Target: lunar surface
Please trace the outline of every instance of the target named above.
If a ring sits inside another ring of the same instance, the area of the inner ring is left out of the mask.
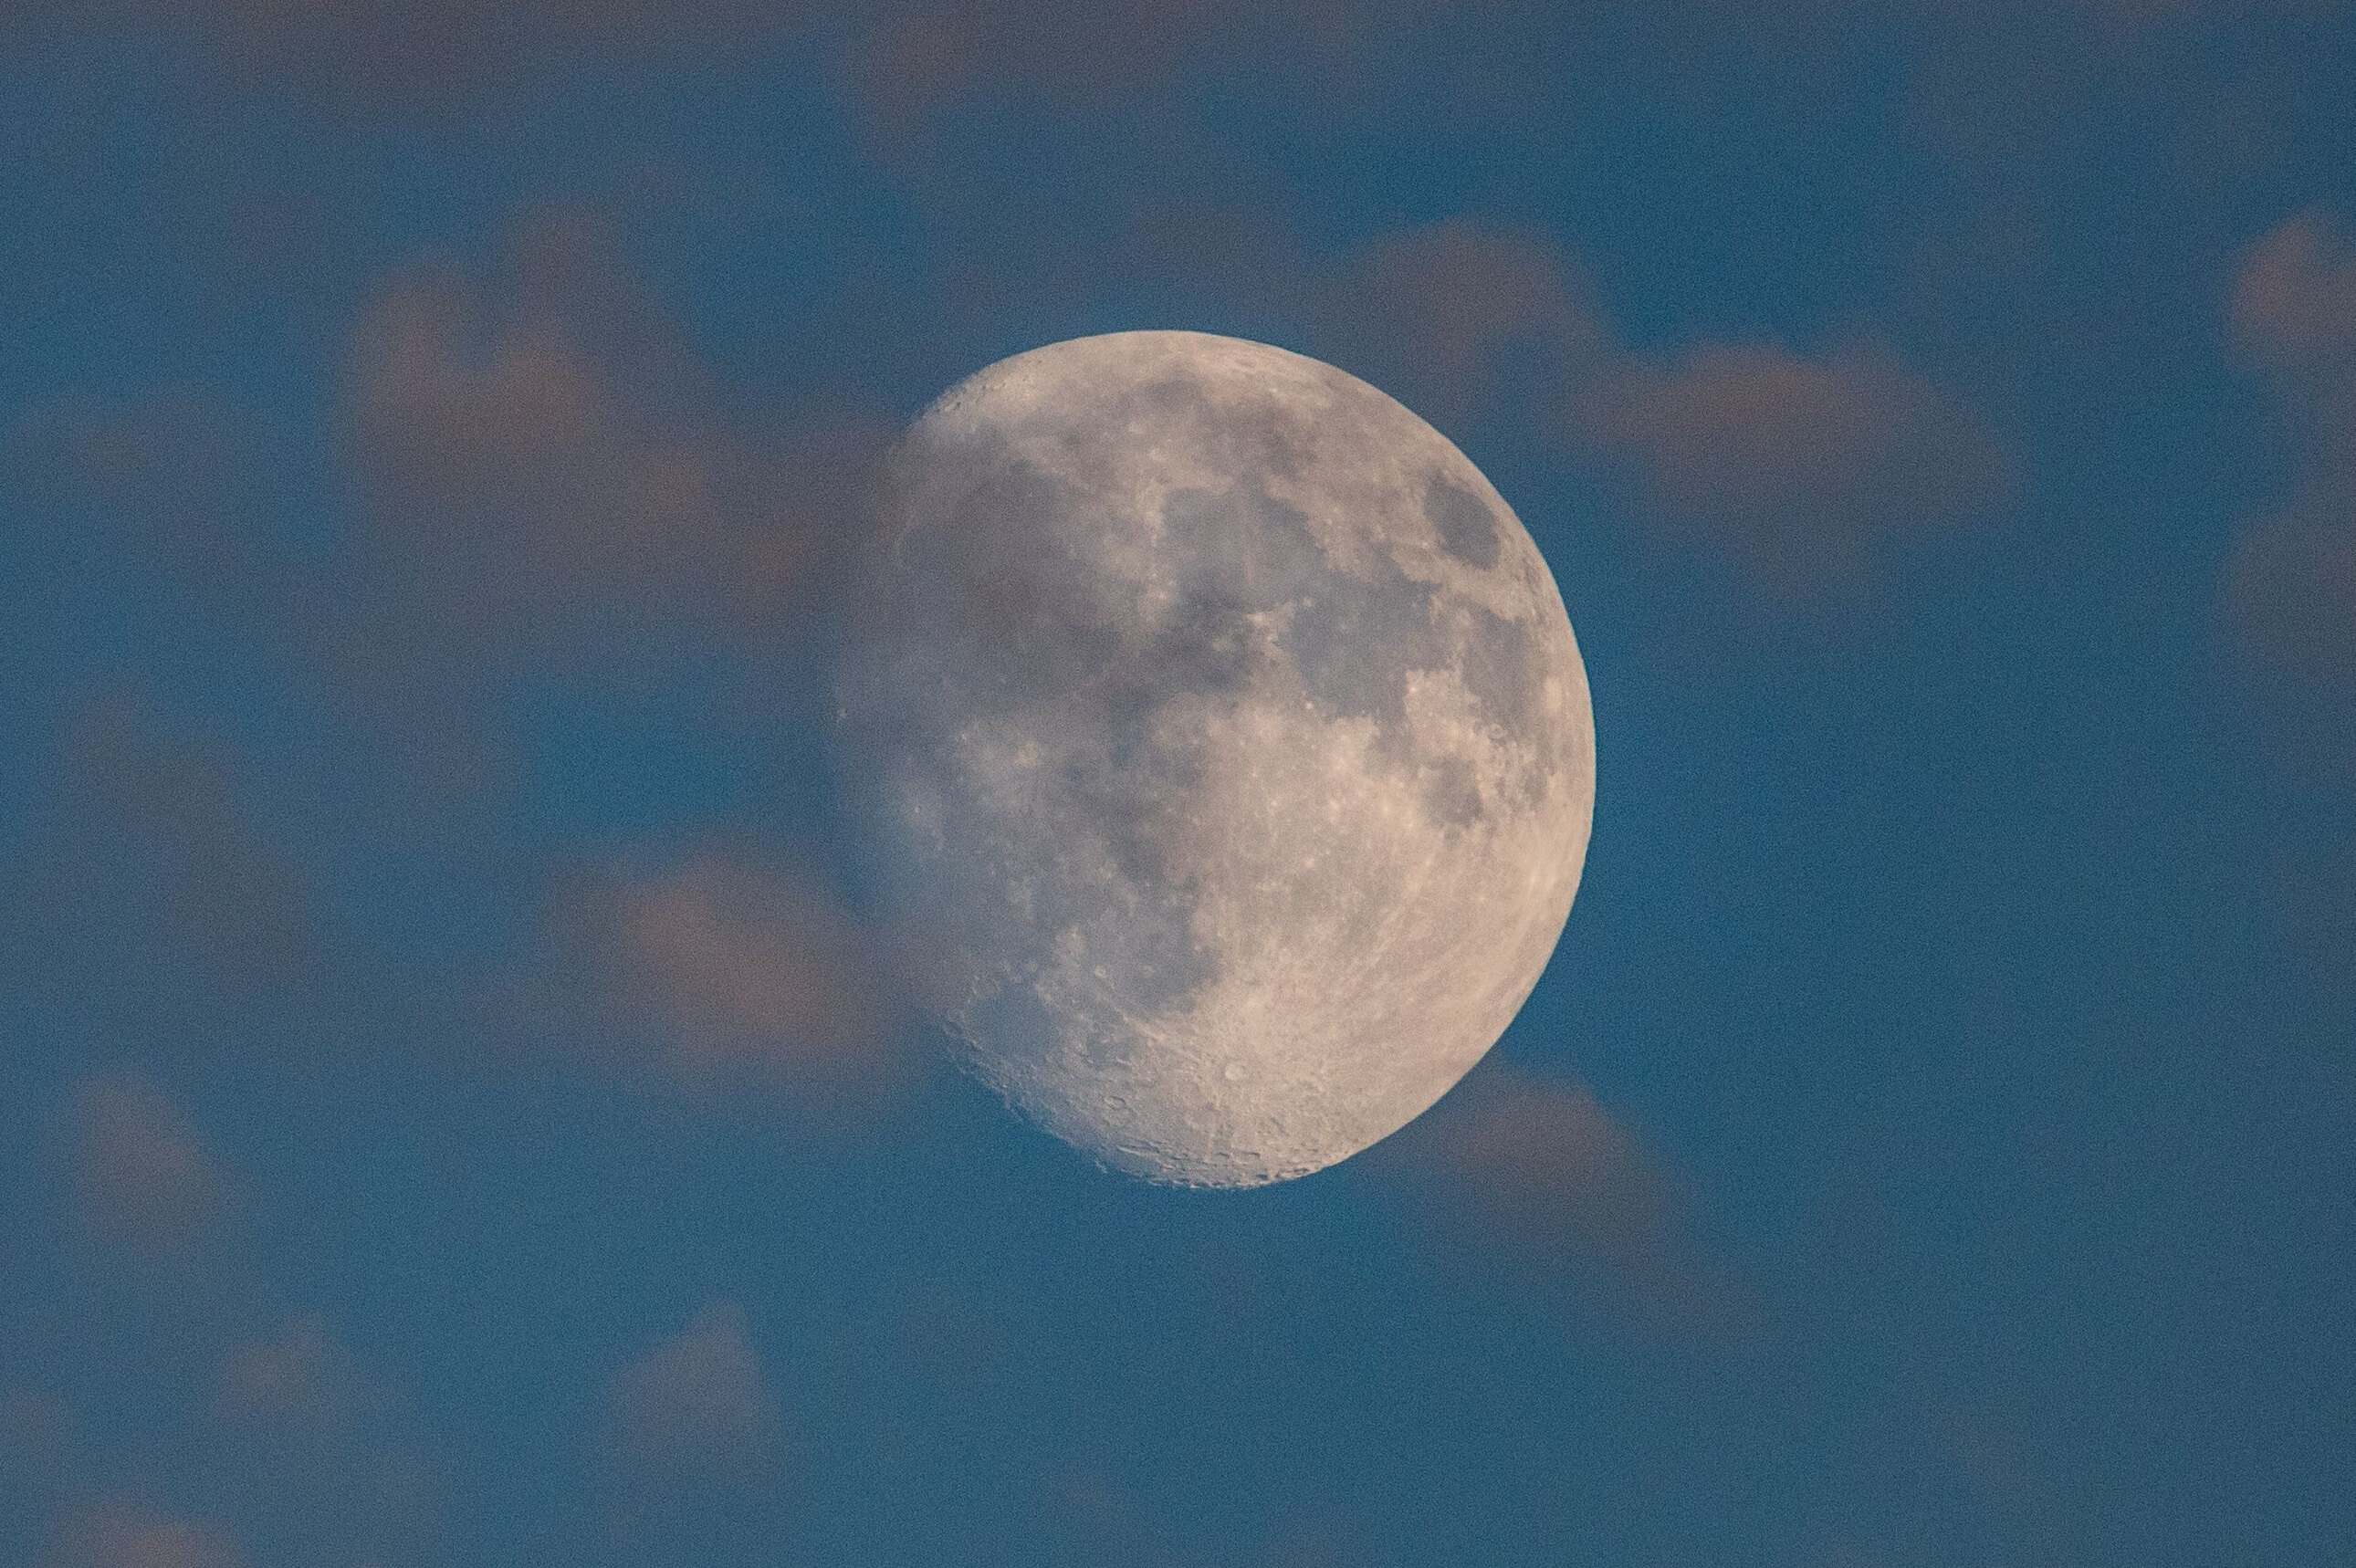
[[[839,690],[845,787],[875,904],[910,939],[929,999],[978,1076],[1038,1125],[1108,1166],[1160,1183],[1251,1188],[1319,1170],[1387,1136],[1430,1107],[1495,1042],[1537,982],[1569,912],[1588,839],[1593,789],[1593,731],[1584,669],[1557,586],[1530,537],[1490,484],[1448,440],[1383,392],[1323,363],[1258,343],[1177,331],[1073,339],[992,364],[942,396],[900,443]]]

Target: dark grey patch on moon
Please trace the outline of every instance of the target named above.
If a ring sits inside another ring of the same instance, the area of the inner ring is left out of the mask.
[[[1463,640],[1458,669],[1460,678],[1494,722],[1509,734],[1529,734],[1538,711],[1544,672],[1541,649],[1523,624],[1508,621],[1483,606],[1470,606],[1471,626]]]
[[[1472,766],[1462,757],[1443,756],[1426,765],[1421,782],[1421,799],[1430,819],[1447,828],[1463,828],[1482,819],[1485,809]]]
[[[1145,660],[1169,671],[1178,690],[1206,684],[1233,690],[1254,674],[1250,617],[1283,609],[1287,617],[1277,645],[1312,699],[1331,717],[1374,720],[1387,741],[1404,718],[1408,672],[1457,668],[1499,725],[1516,730],[1531,714],[1532,650],[1521,628],[1477,604],[1462,649],[1434,622],[1436,586],[1409,579],[1386,551],[1374,552],[1374,576],[1362,578],[1334,569],[1300,513],[1253,479],[1219,493],[1195,487],[1173,493],[1162,508],[1169,548],[1182,562],[1180,605]],[[1483,506],[1468,490],[1435,479],[1472,507]]]
[[[1086,559],[1037,545],[1078,524],[1070,490],[1028,459],[987,451],[974,454],[971,481],[958,499],[959,509],[969,514],[1027,518],[1032,526],[1021,532],[977,533],[958,541],[955,549],[927,549],[926,555],[938,579],[933,604],[945,655],[959,666],[962,679],[987,686],[1001,700],[1012,702],[1037,690],[1069,687],[1116,656],[1124,634],[1120,620],[1103,605]]]
[[[1496,518],[1488,505],[1478,495],[1441,475],[1434,474],[1428,483],[1424,508],[1447,552],[1480,571],[1493,570],[1499,560],[1501,546]]]
[[[1254,479],[1217,491],[1197,486],[1176,489],[1163,501],[1161,515],[1167,554],[1181,596],[1228,605],[1240,618],[1276,608],[1329,570],[1301,511],[1269,494],[1264,482]]]
[[[1373,720],[1387,731],[1405,718],[1406,671],[1443,667],[1443,644],[1430,618],[1433,590],[1411,581],[1387,561],[1385,577],[1370,582],[1334,572],[1297,602],[1280,642],[1312,698],[1332,717]],[[1369,656],[1372,649],[1383,649],[1382,657]]]

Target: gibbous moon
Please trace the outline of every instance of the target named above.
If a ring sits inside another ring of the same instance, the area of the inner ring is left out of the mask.
[[[1557,586],[1529,535],[1489,483],[1449,441],[1387,394],[1326,364],[1256,342],[1160,330],[1077,338],[1001,360],[948,391],[910,429],[893,458],[871,577],[851,608],[852,635],[839,688],[845,794],[881,912],[918,937],[930,1001],[976,1074],[1036,1124],[1106,1165],[1159,1183],[1240,1189],[1296,1178],[1348,1157],[1422,1114],[1492,1047],[1534,987],[1569,915],[1587,846],[1593,793],[1593,726],[1582,663]]]

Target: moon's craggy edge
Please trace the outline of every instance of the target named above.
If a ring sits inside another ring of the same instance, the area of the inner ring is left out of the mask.
[[[1045,1127],[1117,1168],[1162,1182],[1245,1187],[1306,1173],[1365,1147],[1425,1110],[1494,1041],[1542,971],[1575,892],[1592,797],[1592,736],[1584,671],[1553,581],[1519,521],[1455,447],[1388,397],[1332,368],[1268,347],[1181,332],[1079,339],[1000,362],[950,391],[913,427],[895,461],[882,552],[841,687],[852,799],[865,804],[878,898],[901,923],[925,929],[947,975],[938,1007],[981,1077]]]

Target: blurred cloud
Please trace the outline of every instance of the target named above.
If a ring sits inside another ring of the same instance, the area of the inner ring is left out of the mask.
[[[389,7],[358,0],[99,0],[70,11],[28,0],[0,0],[0,38],[33,42],[93,32],[170,39],[189,47],[229,80],[246,87],[258,79],[322,107],[374,116],[468,110],[570,63],[620,68],[700,61],[778,48],[792,39],[817,8],[783,0],[680,0],[666,5],[648,0],[414,0]]]
[[[2311,212],[2292,219],[2252,245],[2241,261],[2228,311],[2229,340],[2241,363],[2272,388],[2291,432],[2295,468],[2277,507],[2247,525],[2227,564],[2220,594],[2234,650],[2252,679],[2251,694],[2293,751],[2334,769],[2356,761],[2356,237],[2324,213]]]
[[[801,1094],[835,1105],[865,1100],[898,1085],[907,1071],[894,1031],[891,999],[873,940],[812,876],[790,869],[707,850],[667,869],[642,875],[619,873],[582,892],[576,916],[590,931],[609,997],[625,1028],[652,1040],[664,1071],[692,1091],[751,1090]]]
[[[102,0],[70,14],[27,0],[0,0],[0,38],[26,45],[97,32],[183,42],[227,80],[262,78],[312,107],[371,117],[479,112],[569,71],[641,72],[778,59],[806,49],[830,54],[857,112],[884,137],[904,139],[951,107],[995,94],[1069,107],[1123,108],[1188,66],[1244,67],[1280,59],[1297,70],[1325,74],[1363,48],[1367,36],[1432,13],[1429,0],[1383,0],[1355,5],[1298,0],[1255,7],[1232,0],[1203,0],[1185,5],[1135,0],[1087,8],[1064,0],[862,0],[830,7],[790,0],[423,0],[391,7],[348,0]]]
[[[642,73],[781,60],[803,50],[830,58],[854,109],[884,141],[906,141],[959,106],[988,100],[1125,112],[1182,74],[1269,73],[1332,93],[1366,91],[1365,66],[1430,66],[1432,53],[1469,19],[1434,0],[1278,0],[1254,6],[1234,0],[1125,0],[1089,8],[1064,0],[863,0],[830,7],[796,0],[416,0],[393,7],[353,0],[99,0],[75,8],[0,0],[0,40],[23,48],[95,33],[177,43],[241,89],[259,80],[318,110],[371,117],[477,113],[496,108],[571,72]],[[1679,68],[1772,48],[1785,70],[1807,70],[1832,35],[1909,21],[1911,9],[1878,0],[1682,0],[1663,9],[1681,44]],[[2321,16],[2342,0],[2273,0],[2231,6],[2219,0],[2076,0],[2045,9],[2101,41],[2132,41],[2161,27],[2236,11]],[[1550,6],[1517,2],[1485,6],[1477,19],[1483,67],[1451,73],[1461,92],[1514,75],[1515,44],[1545,28],[1575,25],[1592,38],[1622,26],[1606,5]],[[2002,53],[1992,40],[2019,27],[2022,5],[1927,8],[1954,32],[1948,52]]]
[[[609,1456],[624,1481],[661,1493],[730,1492],[760,1486],[771,1477],[781,1456],[782,1423],[741,1306],[724,1298],[701,1308],[679,1334],[657,1345],[616,1375],[610,1392],[607,1435]]]
[[[428,1561],[439,1527],[439,1477],[423,1456],[431,1448],[390,1389],[369,1374],[322,1317],[298,1312],[272,1328],[228,1346],[212,1378],[201,1435],[208,1465],[202,1499],[220,1517],[233,1521],[256,1559],[265,1562]]]
[[[140,687],[112,689],[84,705],[66,730],[47,834],[33,847],[28,909],[42,909],[43,921],[24,938],[61,957],[103,952],[138,971],[184,965],[205,981],[241,995],[264,994],[282,999],[316,995],[330,979],[331,965],[308,870],[289,844],[265,827],[226,745],[166,723]]]
[[[625,264],[605,223],[584,213],[544,213],[518,223],[487,281],[446,259],[406,266],[379,287],[351,337],[343,420],[359,527],[337,565],[341,591],[317,629],[336,688],[359,723],[437,763],[445,784],[471,788],[499,763],[499,704],[524,675],[627,681],[655,649],[697,647],[744,656],[772,653],[807,632],[815,587],[853,539],[868,471],[890,433],[885,422],[840,400],[758,415],[733,406],[672,322]]]
[[[110,1504],[79,1514],[63,1523],[48,1562],[49,1568],[240,1568],[244,1560],[224,1532],[211,1526],[123,1504]]]
[[[64,1397],[51,1387],[18,1386],[0,1390],[0,1522],[14,1510],[43,1515],[67,1490],[79,1467],[81,1442],[72,1414]],[[5,1540],[5,1528],[0,1526],[0,1540]]]
[[[191,609],[248,614],[265,603],[279,581],[274,561],[252,525],[253,454],[261,437],[233,401],[203,388],[180,386],[124,397],[64,396],[24,411],[8,431],[1,464],[14,505],[48,526],[52,536],[132,570],[145,587],[164,581],[182,591]]]
[[[854,9],[844,72],[853,96],[878,132],[895,141],[921,130],[931,117],[961,100],[1000,90],[1066,103],[1103,105],[1165,78],[1189,53],[1251,21],[1251,14],[1233,0],[1202,0],[1179,6],[1154,0],[1120,0],[1108,5],[1076,6],[1064,0],[965,0],[956,4],[872,5]]]
[[[342,1433],[358,1418],[364,1397],[364,1388],[356,1362],[315,1314],[292,1317],[277,1334],[235,1346],[224,1360],[215,1396],[220,1411],[240,1425],[268,1428],[313,1442]]]
[[[1658,539],[1728,558],[1760,586],[1792,598],[1839,597],[1870,585],[1879,559],[1895,542],[1944,532],[1991,515],[2008,500],[2016,487],[2012,460],[1987,424],[1886,346],[1870,341],[1811,357],[1773,344],[1703,344],[1662,365],[1631,364],[1578,400],[1577,422],[1587,442],[1622,466]]]
[[[906,4],[884,2],[846,11],[845,76],[852,101],[887,142],[904,142],[967,103],[998,102],[1131,114],[1175,80],[1275,79],[1298,101],[1312,94],[1349,114],[1407,75],[1443,80],[1450,102],[1468,113],[1514,112],[1548,96],[1549,84],[1526,72],[1526,57],[1546,49],[1551,33],[1575,31],[1592,57],[1612,60],[1657,44],[1656,25],[1677,39],[1676,69],[1692,72],[1705,58],[1726,61],[1771,50],[1785,70],[1805,69],[1831,34],[1880,20],[1880,0],[1676,0],[1650,8],[1658,24],[1631,23],[1613,7],[1591,3],[1551,6],[1533,0],[1496,0],[1474,9],[1428,0],[1198,0],[1187,5],[1130,0],[1089,8],[1064,0],[969,0]]]
[[[1135,268],[1213,296],[1230,308],[1299,330],[1297,347],[1376,384],[1446,432],[1461,437],[1487,420],[1534,414],[1560,401],[1563,387],[1601,373],[1613,352],[1611,330],[1580,267],[1560,248],[1536,232],[1461,217],[1382,232],[1333,254],[1317,254],[1277,215],[1246,208],[1183,204],[1143,207],[1130,216],[1126,242]]]
[[[1514,1280],[1571,1298],[1601,1283],[1600,1302],[1614,1296],[1654,1321],[1686,1328],[1722,1328],[1734,1309],[1730,1288],[1698,1255],[1680,1185],[1635,1133],[1581,1085],[1544,1081],[1496,1064],[1477,1068],[1432,1110],[1371,1152],[1368,1167],[1399,1183],[1419,1204],[1434,1235],[1449,1245],[1469,1245]]]
[[[266,816],[266,784],[227,741],[165,715],[153,681],[124,682],[84,702],[63,733],[48,817],[30,854],[32,895],[8,912],[60,993],[99,953],[131,967],[105,994],[241,1010],[258,1001],[371,1005],[367,1029],[445,1032],[448,994],[473,994],[471,977],[421,970],[422,953],[384,946],[330,953],[318,884],[329,872],[423,849],[439,879],[496,853],[510,897],[590,857],[575,842],[468,844],[507,807],[540,805],[524,736],[532,699],[552,692],[617,698],[756,755],[808,753],[824,707],[819,671],[830,582],[856,540],[867,478],[892,427],[844,398],[754,411],[721,386],[594,213],[540,210],[513,223],[491,263],[434,258],[396,270],[367,299],[349,332],[335,425],[348,505],[339,532],[308,552],[224,531],[242,485],[243,421],[203,399],[50,408],[19,432],[14,472],[53,505],[117,517],[167,576],[242,582],[246,649],[285,659],[293,690],[326,724],[295,756],[347,779],[327,843],[301,849]],[[569,1031],[707,1097],[745,1087],[849,1104],[900,1081],[887,989],[867,936],[810,872],[776,860],[774,832],[762,857],[708,850],[665,868],[625,848],[561,894],[546,973],[518,987],[491,1024],[509,1033]]]
[[[1506,230],[1459,219],[1388,234],[1373,241],[1355,266],[1329,286],[1323,315],[1347,317],[1332,334],[1366,355],[1377,383],[1444,428],[1499,411],[1514,394],[1548,389],[1597,373],[1609,351],[1609,331],[1576,268],[1559,250],[1536,234]]]
[[[605,226],[584,213],[531,219],[511,235],[498,287],[488,293],[447,261],[405,267],[381,285],[353,335],[348,377],[351,455],[377,521],[452,554],[482,555],[533,589],[669,595],[697,590],[772,593],[789,580],[811,541],[787,524],[803,486],[774,483],[751,439],[720,428],[701,371],[656,304],[624,270]]]
[[[230,1181],[183,1107],[161,1086],[144,1075],[124,1072],[101,1074],[85,1082],[78,1094],[76,1137],[71,1170],[74,1213],[88,1235],[142,1262],[185,1264],[195,1261],[218,1236],[232,1206]]]
[[[2251,362],[2274,374],[2316,373],[2329,381],[2356,378],[2356,240],[2323,212],[2312,211],[2295,217],[2258,240],[2244,253],[2232,293],[2229,323],[2233,344]]]
[[[1631,500],[1655,546],[1727,561],[1747,584],[1782,604],[1845,601],[1870,588],[1887,558],[1901,546],[1995,518],[2018,495],[2016,461],[1987,421],[1879,338],[1863,337],[1811,356],[1774,343],[1701,342],[1658,360],[1633,350],[1576,259],[1545,237],[1463,218],[1379,234],[1334,255],[1315,255],[1275,218],[1233,208],[1172,208],[1141,212],[1130,238],[1140,261],[1278,323],[1299,323],[1301,347],[1371,380],[1460,440],[1485,425],[1583,463],[1601,459],[1627,482]]]

